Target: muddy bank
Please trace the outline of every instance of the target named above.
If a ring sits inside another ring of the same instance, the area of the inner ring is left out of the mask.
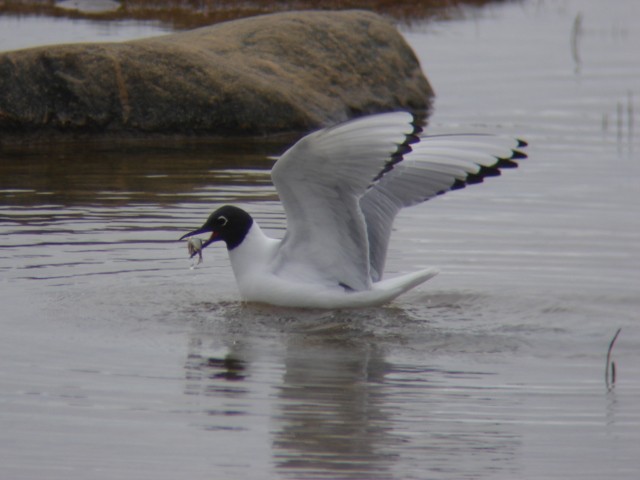
[[[60,45],[4,53],[0,55],[0,132],[3,142],[77,136],[140,136],[151,135],[260,136],[291,132],[303,132],[364,114],[401,109],[420,112],[428,109],[433,92],[413,52],[393,24],[378,15],[363,11],[297,12],[258,16],[150,39],[120,43]]]

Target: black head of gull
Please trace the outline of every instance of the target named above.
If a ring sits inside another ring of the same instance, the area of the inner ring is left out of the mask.
[[[253,224],[253,220],[250,214],[240,208],[228,205],[219,208],[211,214],[205,223],[198,229],[183,235],[180,240],[196,235],[207,233],[211,233],[210,238],[201,246],[204,248],[214,242],[219,241],[225,241],[228,250],[232,250],[241,244]]]

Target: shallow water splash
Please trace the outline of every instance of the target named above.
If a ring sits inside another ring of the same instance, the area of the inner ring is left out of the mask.
[[[636,478],[640,422],[640,336],[638,332],[640,257],[638,98],[640,28],[635,23],[636,1],[600,2],[594,1],[520,2],[466,10],[464,19],[404,27],[438,96],[428,132],[493,132],[527,138],[530,157],[519,169],[404,212],[397,221],[388,264],[389,274],[424,266],[440,266],[441,275],[385,308],[350,311],[298,311],[240,304],[224,248],[208,247],[202,264],[190,271],[185,245],[175,239],[202,223],[217,204],[234,202],[248,208],[273,236],[283,235],[286,221],[269,178],[270,156],[283,150],[282,143],[48,148],[0,152],[0,297],[3,307],[0,342],[0,476],[13,479],[336,478],[499,478]],[[623,327],[613,352],[618,372],[616,385],[608,390],[604,381],[606,348],[618,327]]]

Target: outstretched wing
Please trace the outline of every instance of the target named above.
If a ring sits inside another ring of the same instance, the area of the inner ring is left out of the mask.
[[[371,285],[368,237],[364,217],[360,208],[360,199],[384,169],[394,162],[393,156],[415,131],[412,114],[404,112],[394,112],[361,118],[315,132],[301,139],[278,159],[272,171],[272,180],[277,189],[287,217],[287,232],[274,261],[274,269],[278,274],[306,280],[321,281],[331,285],[340,284],[350,290],[367,290]]]
[[[500,175],[500,169],[517,167],[517,161],[527,156],[518,150],[527,144],[516,139],[487,135],[452,135],[428,136],[421,137],[419,143],[411,145],[412,151],[404,155],[403,159],[392,165],[376,184],[372,186],[360,200],[360,205],[366,221],[370,251],[371,277],[373,281],[378,281],[382,277],[393,220],[400,209],[423,202],[447,191],[482,182],[485,177]]]

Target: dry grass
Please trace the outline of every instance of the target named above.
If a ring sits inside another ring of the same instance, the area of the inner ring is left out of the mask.
[[[261,14],[284,11],[316,9],[332,10],[349,9],[364,9],[374,11],[406,24],[428,19],[453,17],[459,15],[462,6],[481,6],[501,0],[424,0],[420,1],[376,0],[328,0],[318,7],[318,2],[303,0],[277,1],[255,0],[251,1],[215,0],[122,0],[120,8],[114,11],[102,13],[85,13],[57,8],[53,0],[0,0],[0,14],[27,15],[41,15],[76,18],[89,18],[105,20],[131,19],[160,21],[178,29],[194,27]]]

